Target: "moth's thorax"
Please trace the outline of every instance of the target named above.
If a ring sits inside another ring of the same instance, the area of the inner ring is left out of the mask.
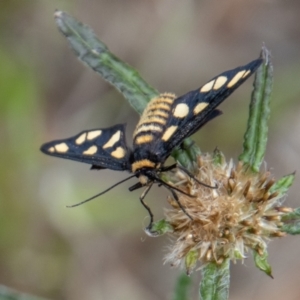
[[[137,125],[135,130],[133,134],[133,142],[135,147],[138,147],[144,144],[148,144],[154,141],[156,135],[161,134],[163,131],[168,118],[171,112],[171,106],[174,101],[176,97],[174,94],[168,93],[164,93],[154,98],[149,102],[142,115],[138,124]]]

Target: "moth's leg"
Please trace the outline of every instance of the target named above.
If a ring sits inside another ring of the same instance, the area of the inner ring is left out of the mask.
[[[150,208],[144,201],[144,199],[150,190],[153,184],[153,182],[151,182],[146,188],[140,196],[139,198],[141,203],[148,212],[150,217],[150,222],[148,226],[147,225],[146,229],[151,230],[153,223],[154,217],[152,212]]]
[[[173,189],[167,187],[172,194],[173,197],[179,206],[182,211],[193,221],[193,218],[190,216],[181,203],[177,195],[174,190],[171,190]]]
[[[160,172],[164,172],[169,171],[173,169],[177,168],[177,164],[175,164],[177,163],[173,164],[169,166],[164,166],[159,169]]]

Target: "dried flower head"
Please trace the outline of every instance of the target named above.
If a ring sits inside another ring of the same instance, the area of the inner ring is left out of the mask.
[[[165,259],[173,265],[178,266],[184,262],[188,273],[199,263],[215,262],[219,264],[228,258],[234,261],[245,258],[247,252],[251,249],[262,255],[266,250],[268,240],[272,237],[280,237],[286,234],[280,230],[282,225],[281,216],[292,209],[281,207],[284,197],[277,192],[271,192],[274,181],[269,171],[257,173],[252,172],[247,166],[240,162],[235,166],[232,161],[226,162],[222,154],[218,152],[213,156],[207,154],[198,157],[196,177],[199,181],[213,186],[217,185],[216,189],[204,187],[184,173],[178,170],[172,179],[175,186],[195,197],[191,197],[178,193],[179,201],[193,220],[181,209],[176,201],[170,196],[168,200],[172,207],[166,211],[166,219],[173,229],[171,235],[176,239]]]

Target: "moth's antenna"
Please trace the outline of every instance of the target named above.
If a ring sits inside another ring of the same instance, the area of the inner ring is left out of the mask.
[[[189,194],[174,186],[167,183],[161,179],[157,177],[153,177],[153,179],[160,183],[162,185],[167,187],[168,188],[173,189],[187,196],[192,197],[196,197]]]
[[[186,169],[180,165],[178,163],[177,168],[179,169],[188,175],[188,176],[194,180],[199,184],[205,187],[213,189],[217,189],[218,187],[217,183],[215,186],[212,186],[204,183],[200,181],[190,172]]]
[[[66,208],[71,208],[81,205],[94,199],[104,194],[112,189],[117,186],[130,179],[134,177],[136,177],[136,175],[131,175],[133,176],[130,176],[126,178],[125,179],[118,182],[107,189],[98,194],[95,195],[90,198],[87,199],[83,201],[76,204],[66,206],[68,207]]]
[[[177,168],[184,172],[186,174],[191,178],[193,179],[199,184],[203,186],[208,188],[217,189],[218,187],[218,185],[212,186],[204,183],[198,180],[193,174],[183,167],[177,163],[178,164],[169,165],[171,166],[164,167],[160,169],[161,172],[165,172],[171,170],[175,168]]]

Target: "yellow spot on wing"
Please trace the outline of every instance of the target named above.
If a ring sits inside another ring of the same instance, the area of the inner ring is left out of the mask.
[[[175,109],[173,113],[174,116],[178,118],[183,118],[187,116],[189,112],[189,108],[187,104],[183,103],[179,103],[175,108]]]
[[[215,80],[213,80],[207,83],[203,86],[201,87],[200,92],[209,92],[212,88],[214,84]]]
[[[76,144],[79,145],[83,143],[86,139],[86,133],[84,133],[80,135],[75,141]]]
[[[155,168],[155,163],[150,161],[151,160],[146,159],[142,159],[144,160],[137,161],[132,164],[132,171],[133,173],[142,168],[146,167]]]
[[[117,147],[116,150],[115,150],[111,153],[111,157],[112,156],[119,159],[124,157],[126,153],[125,149],[121,147]]]
[[[114,146],[115,143],[119,141],[121,135],[121,131],[119,130],[114,134],[113,134],[111,138],[109,140],[103,147],[103,149],[108,148]]]
[[[64,153],[68,151],[69,148],[67,144],[65,143],[61,143],[54,146],[54,147],[56,151],[60,153]]]
[[[241,70],[243,71],[238,72],[231,80],[227,85],[228,88],[230,88],[236,84],[243,76],[245,72],[245,70]]]
[[[214,90],[218,90],[220,88],[226,83],[227,79],[227,77],[225,76],[219,76],[216,80],[214,85],[213,88]]]
[[[83,152],[82,154],[87,155],[92,155],[96,153],[97,151],[97,147],[94,145],[92,146]]]
[[[205,109],[208,105],[208,103],[206,102],[202,102],[198,104],[197,104],[193,111],[196,116],[198,114]]]
[[[173,126],[175,125],[168,127],[164,133],[162,137],[162,140],[166,141],[170,139],[170,138],[174,133],[177,130],[178,126]]]
[[[48,150],[48,152],[52,152],[51,153],[55,152],[55,148],[54,147],[50,147]]]
[[[100,130],[93,130],[95,131],[91,131],[87,133],[87,138],[88,140],[92,140],[94,139],[102,134],[102,131]]]
[[[148,143],[152,141],[153,139],[153,135],[142,135],[140,136],[135,139],[135,143],[139,145],[139,144]]]
[[[247,71],[246,71],[244,75],[241,77],[244,78],[252,71],[249,70]]]

